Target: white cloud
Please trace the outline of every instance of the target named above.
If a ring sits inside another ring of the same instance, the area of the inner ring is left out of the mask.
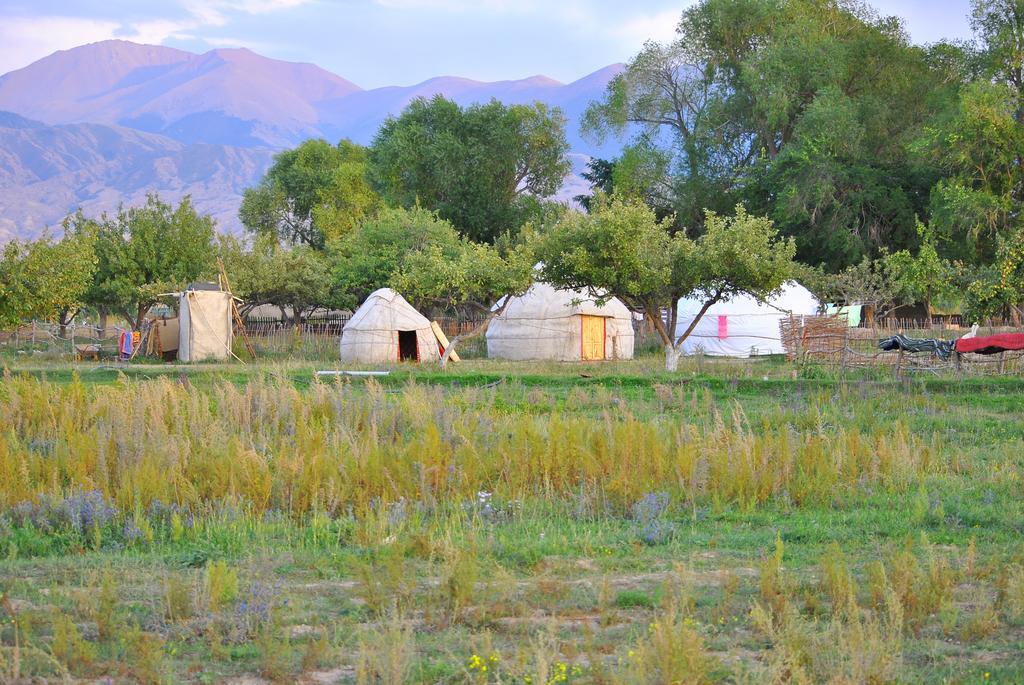
[[[264,14],[293,8],[308,4],[313,0],[184,0],[182,5],[187,12],[204,26],[223,26],[227,21],[225,14],[235,12],[247,14]]]
[[[391,9],[449,11],[447,12],[470,11],[476,12],[481,10],[502,12],[532,8],[536,4],[527,0],[374,0],[374,4]]]
[[[0,52],[0,74],[23,67],[56,51],[88,43],[114,38],[120,26],[119,22],[57,16],[53,17],[12,17],[0,19],[0,44],[3,48]]]
[[[667,42],[673,40],[676,36],[675,30],[681,17],[681,9],[673,8],[651,15],[638,15],[624,22],[620,25],[612,28],[612,33],[625,47],[636,50],[647,40],[653,40],[659,42]]]
[[[312,0],[225,0],[223,4],[240,11],[252,14],[259,14],[287,9],[309,4]]]
[[[158,45],[171,38],[187,38],[187,32],[196,28],[198,24],[194,21],[153,20],[134,23],[126,27],[122,27],[116,32],[117,37],[135,42]]]

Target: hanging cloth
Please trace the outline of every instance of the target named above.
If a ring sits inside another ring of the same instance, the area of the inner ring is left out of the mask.
[[[987,336],[957,339],[956,344],[956,351],[962,353],[991,354],[1007,351],[1015,351],[1024,349],[1024,334],[1016,333],[1003,333]]]
[[[128,331],[122,331],[120,339],[120,355],[122,359],[131,358],[134,347],[134,336],[132,332]]]

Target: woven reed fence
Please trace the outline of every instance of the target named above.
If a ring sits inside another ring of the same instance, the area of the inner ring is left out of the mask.
[[[952,353],[946,360],[934,353],[911,353],[903,351],[884,351],[878,348],[879,340],[898,332],[912,338],[933,338],[941,340],[953,340],[967,333],[966,329],[941,327],[913,329],[881,327],[877,328],[851,328],[844,317],[836,316],[785,317],[780,323],[780,332],[787,360],[800,363],[807,362],[834,367],[842,370],[862,368],[890,369],[897,377],[920,373],[978,375],[1020,375],[1024,370],[1024,352],[1010,351],[989,355]],[[1004,326],[979,329],[978,336],[1013,330]]]

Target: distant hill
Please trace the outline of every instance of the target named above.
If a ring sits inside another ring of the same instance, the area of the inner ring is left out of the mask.
[[[79,206],[91,214],[114,210],[120,202],[131,204],[144,202],[147,192],[158,192],[165,200],[175,200],[190,193],[200,211],[213,215],[221,226],[230,230],[238,226],[237,211],[243,189],[257,183],[271,163],[273,151],[204,144],[185,144],[165,136],[100,124],[73,124],[50,126],[7,112],[0,112],[0,243],[15,237],[28,238],[37,236],[47,225],[56,229],[64,216]]]
[[[314,65],[289,63],[265,58],[245,49],[221,49],[199,55],[170,48],[119,41],[105,41],[58,52],[0,78],[0,108],[53,124],[89,122],[120,125],[150,132],[161,133],[187,143],[214,143],[248,147],[261,146],[282,147],[319,133],[316,103],[361,91],[357,86]]]
[[[61,51],[0,77],[0,205],[0,242],[12,234],[34,234],[43,224],[53,224],[80,204],[87,209],[114,209],[118,201],[133,202],[150,189],[173,195],[191,191],[198,203],[216,214],[223,229],[238,229],[236,211],[240,190],[259,179],[273,153],[310,137],[325,137],[332,142],[345,137],[368,144],[386,117],[399,113],[413,98],[441,94],[465,105],[495,98],[508,104],[539,101],[562,108],[568,119],[567,132],[577,171],[588,155],[616,155],[621,144],[613,140],[599,146],[579,135],[579,120],[588,103],[602,95],[609,80],[623,68],[614,64],[566,85],[544,76],[489,83],[444,75],[413,86],[364,89],[317,66],[272,60],[245,49],[220,49],[200,54],[164,47],[113,40]],[[564,196],[580,188],[579,178],[569,178]]]

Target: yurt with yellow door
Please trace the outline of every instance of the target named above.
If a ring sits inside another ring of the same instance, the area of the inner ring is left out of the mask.
[[[545,283],[537,282],[523,295],[513,299],[501,314],[490,323],[486,334],[488,357],[513,360],[595,361],[633,358],[634,336],[631,311],[615,297],[599,307],[587,294],[580,291],[556,289]]]
[[[342,361],[357,363],[383,363],[401,361],[414,361],[418,362],[437,361],[440,357],[437,339],[429,321],[399,294],[388,288],[382,288],[370,294],[343,328],[340,344],[340,357]]]

